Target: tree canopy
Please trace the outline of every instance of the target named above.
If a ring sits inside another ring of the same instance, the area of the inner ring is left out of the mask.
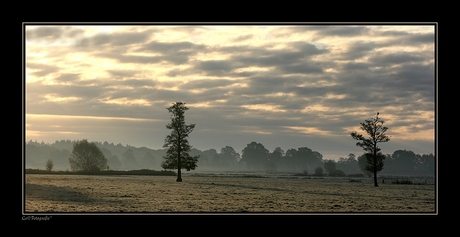
[[[255,142],[253,141],[245,147],[242,151],[242,157],[241,161],[245,163],[247,168],[251,170],[258,170],[263,168],[263,166],[268,160],[269,151],[260,143]]]
[[[92,142],[89,142],[85,139],[75,143],[73,146],[73,150],[70,156],[69,161],[72,170],[74,171],[93,172],[97,172],[107,168],[107,160],[102,151],[98,148],[96,144]]]

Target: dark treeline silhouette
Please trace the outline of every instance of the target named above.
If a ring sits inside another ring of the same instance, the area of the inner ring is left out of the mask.
[[[324,160],[322,154],[307,147],[291,148],[285,151],[279,147],[270,152],[261,143],[251,142],[240,152],[235,151],[232,146],[226,146],[218,150],[210,149],[202,151],[195,148],[191,148],[190,155],[195,156],[199,155],[196,171],[243,171],[278,172],[289,172],[309,174],[314,175],[316,169],[320,167],[325,170],[324,175],[338,175],[342,174],[349,175],[361,174],[367,176],[373,175],[364,169],[366,163],[364,154],[356,155],[352,153],[345,157],[341,157],[336,160]],[[110,143],[106,142],[94,142],[101,150],[106,158],[109,170],[126,170],[143,169],[162,170],[161,165],[167,149],[152,149],[144,147],[135,147],[128,145]],[[25,144],[25,168],[40,169],[46,169],[46,164],[49,159],[53,161],[53,170],[70,170],[69,158],[76,141],[62,140],[50,144],[31,140]],[[386,155],[384,167],[380,174],[388,175],[435,176],[435,156],[431,154],[417,154],[409,150],[398,150]],[[329,163],[327,171],[324,163]]]

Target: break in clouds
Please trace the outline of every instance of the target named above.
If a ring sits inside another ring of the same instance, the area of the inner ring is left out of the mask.
[[[199,149],[221,148],[228,145],[239,151],[252,141],[261,142],[270,151],[279,146],[285,149],[307,146],[324,154],[326,159],[335,159],[351,152],[362,153],[348,133],[359,128],[359,123],[379,112],[389,128],[388,133],[393,138],[383,149],[390,153],[397,149],[407,149],[419,153],[434,153],[435,111],[435,25],[357,25],[139,25],[135,26],[125,25],[25,25],[26,139],[50,142],[61,139],[84,139],[122,143],[160,149],[168,132],[165,127],[169,119],[166,107],[177,101],[185,102],[190,109],[186,114],[186,122],[198,124],[190,139],[191,145]]]

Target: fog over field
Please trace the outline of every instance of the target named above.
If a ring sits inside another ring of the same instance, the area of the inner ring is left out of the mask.
[[[24,140],[51,143],[64,139],[98,141],[160,150],[169,131],[165,127],[170,118],[166,108],[176,101],[183,101],[190,109],[185,115],[186,123],[197,124],[189,139],[192,146],[202,151],[232,146],[238,153],[253,140],[262,144],[271,152],[278,146],[285,151],[291,148],[307,147],[322,154],[324,159],[338,159],[352,153],[359,155],[363,152],[350,137],[349,132],[359,131],[359,123],[373,116],[378,112],[389,128],[390,142],[382,145],[382,152],[390,154],[398,150],[409,150],[417,154],[435,154],[436,47],[437,24],[318,24],[308,23],[286,24],[178,24],[162,25],[154,23],[136,24],[82,24],[24,23],[24,71],[25,103]]]

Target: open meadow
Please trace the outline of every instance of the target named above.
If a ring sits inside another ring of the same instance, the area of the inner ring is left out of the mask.
[[[325,177],[291,176],[225,175],[187,173],[182,175],[183,182],[176,182],[176,176],[107,175],[67,175],[45,174],[26,174],[24,186],[24,213],[100,213],[124,212],[133,213],[244,213],[248,212],[267,213],[419,213],[436,214],[436,186],[433,179],[410,184],[395,184],[396,180],[386,179],[384,184],[379,179],[379,187],[374,187],[372,178],[333,178]]]

